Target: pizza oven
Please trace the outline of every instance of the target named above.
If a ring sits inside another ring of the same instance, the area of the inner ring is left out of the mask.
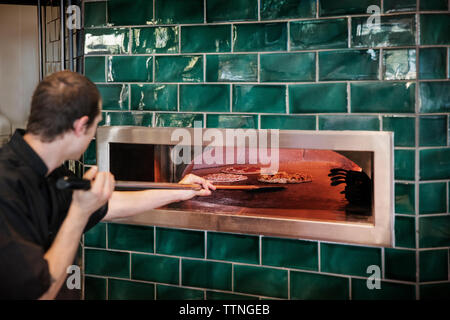
[[[120,221],[124,223],[252,234],[383,246],[388,247],[393,246],[393,148],[392,133],[386,132],[351,131],[321,131],[187,128],[153,128],[120,126],[116,127],[99,127],[97,133],[97,155],[99,170],[112,172],[117,180],[126,181],[132,186],[134,182],[177,182],[190,173],[218,180],[213,183],[224,187],[207,197],[196,197],[187,201],[175,203]]]

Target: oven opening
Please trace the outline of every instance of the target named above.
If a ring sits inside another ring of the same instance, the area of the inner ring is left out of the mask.
[[[282,186],[282,189],[244,190],[215,190],[210,197],[197,197],[190,200],[171,204],[159,209],[165,209],[213,214],[225,214],[295,220],[301,220],[374,225],[374,153],[370,151],[329,150],[309,149],[280,148],[277,172],[260,172],[268,166],[260,163],[258,156],[256,161],[251,160],[252,149],[244,147],[223,147],[221,151],[225,158],[231,154],[232,161],[227,161],[220,164],[207,158],[215,157],[215,152],[203,146],[198,154],[194,154],[194,149],[187,158],[191,161],[177,161],[186,156],[183,150],[176,150],[174,145],[119,143],[109,142],[110,170],[115,176],[116,180],[132,181],[177,182],[190,173],[210,179],[220,179],[213,184],[228,185]],[[238,160],[238,154],[245,155],[244,162]]]

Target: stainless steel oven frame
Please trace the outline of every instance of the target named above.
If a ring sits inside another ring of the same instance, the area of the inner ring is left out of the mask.
[[[390,247],[394,246],[394,164],[393,133],[389,132],[355,131],[321,131],[279,130],[279,148],[294,148],[357,151],[366,151],[373,152],[373,204],[374,223],[314,221],[308,220],[238,215],[234,214],[223,214],[211,212],[200,212],[154,209],[136,216],[113,221],[119,223],[226,232],[306,239],[376,246]],[[109,171],[109,143],[123,143],[165,145],[175,145],[179,142],[171,140],[172,132],[178,128],[157,128],[118,126],[104,127],[98,127],[96,139],[97,143],[97,163],[100,171]],[[194,128],[182,128],[189,131],[194,137]],[[214,129],[221,131],[225,137],[227,129]],[[210,143],[200,142],[205,146]]]

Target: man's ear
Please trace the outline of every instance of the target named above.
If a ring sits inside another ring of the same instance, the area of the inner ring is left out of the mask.
[[[84,116],[74,121],[73,128],[73,130],[75,135],[78,136],[84,135],[87,129],[87,124],[89,120],[89,118],[88,116]]]

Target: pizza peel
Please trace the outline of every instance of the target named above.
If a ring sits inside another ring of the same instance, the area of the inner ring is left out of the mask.
[[[126,191],[133,191],[150,189],[195,190],[202,190],[201,186],[197,184],[181,184],[177,183],[155,182],[127,181],[115,181],[115,190]],[[56,185],[58,189],[64,190],[89,190],[91,186],[91,181],[72,177],[65,177],[58,180]],[[214,185],[217,190],[231,190],[264,191],[273,191],[282,190],[286,188],[285,186],[275,185]]]

